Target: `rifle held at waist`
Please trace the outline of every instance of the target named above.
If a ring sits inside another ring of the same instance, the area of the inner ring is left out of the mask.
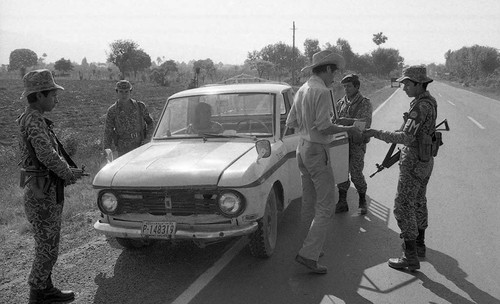
[[[384,159],[381,164],[376,163],[377,171],[370,175],[370,179],[378,173],[387,168],[389,168],[397,162],[399,161],[401,153],[401,152],[400,148],[396,153],[393,154],[394,150],[395,150],[396,144],[391,144],[391,146],[388,151]],[[446,118],[444,120],[435,126],[435,130],[438,131],[448,131],[450,130],[449,125]],[[444,129],[439,129],[439,127],[444,124]]]

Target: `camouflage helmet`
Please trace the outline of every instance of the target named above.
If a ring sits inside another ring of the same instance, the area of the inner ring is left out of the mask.
[[[415,82],[420,83],[429,83],[433,81],[433,79],[432,79],[427,76],[426,67],[422,65],[418,66],[411,66],[403,70],[403,75],[395,81],[401,82],[404,80],[408,79]]]
[[[24,86],[24,90],[20,98],[20,100],[32,93],[44,91],[57,89],[64,90],[63,87],[55,83],[53,76],[51,71],[47,69],[41,69],[35,70],[29,72],[24,75],[23,80]]]
[[[127,80],[121,80],[117,82],[115,86],[115,90],[132,90],[132,86],[130,82]]]

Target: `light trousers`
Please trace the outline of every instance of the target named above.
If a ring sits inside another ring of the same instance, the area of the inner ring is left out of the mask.
[[[317,261],[323,248],[327,233],[331,224],[335,206],[335,184],[332,167],[331,167],[327,145],[311,142],[301,139],[297,149],[297,156],[298,164],[301,175],[303,193],[302,198],[302,206],[301,217],[302,225],[306,225],[310,224],[308,233],[299,252],[299,256]]]

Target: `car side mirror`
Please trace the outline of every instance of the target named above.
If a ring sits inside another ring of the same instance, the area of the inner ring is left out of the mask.
[[[256,150],[258,154],[258,160],[262,158],[266,158],[270,157],[271,153],[271,145],[269,140],[258,140],[255,144]]]

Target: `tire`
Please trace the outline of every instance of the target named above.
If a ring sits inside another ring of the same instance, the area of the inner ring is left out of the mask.
[[[123,247],[129,249],[138,249],[140,248],[147,247],[153,244],[155,242],[152,240],[146,240],[134,239],[120,238],[116,238],[117,243],[121,245]]]
[[[250,237],[249,248],[252,255],[261,258],[268,258],[274,253],[277,237],[277,227],[278,217],[277,204],[278,198],[273,187],[268,196],[264,214],[262,218],[258,220],[258,228]]]

